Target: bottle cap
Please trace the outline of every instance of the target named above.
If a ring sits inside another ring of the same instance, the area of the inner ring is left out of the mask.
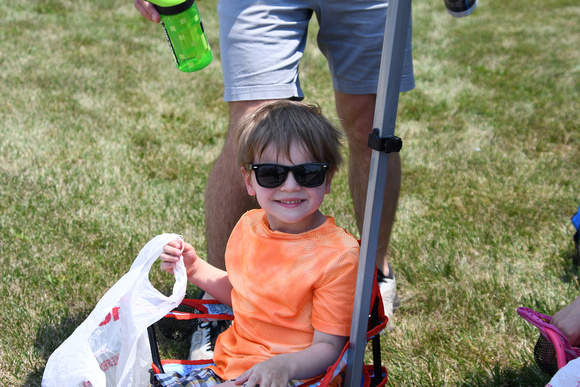
[[[169,16],[178,14],[185,11],[190,8],[193,4],[195,0],[186,0],[182,2],[178,2],[173,0],[157,0],[152,3],[160,14]]]

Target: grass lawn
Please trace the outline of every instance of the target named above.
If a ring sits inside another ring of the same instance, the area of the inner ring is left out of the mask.
[[[403,176],[400,200],[390,253],[403,303],[395,315],[395,330],[382,336],[383,360],[390,372],[389,386],[542,386],[549,380],[533,362],[533,348],[539,333],[517,315],[516,308],[523,305],[551,315],[580,294],[570,218],[580,205],[580,4],[572,0],[524,1],[483,0],[473,15],[459,20],[448,15],[441,0],[422,0],[413,2],[413,36],[416,89],[401,95],[396,134],[403,138]],[[0,386],[39,386],[48,357],[88,315],[102,295],[127,271],[140,250],[153,236],[166,232],[180,233],[204,255],[204,188],[210,169],[224,142],[228,119],[227,105],[223,101],[215,0],[202,0],[198,4],[215,58],[210,67],[193,74],[180,73],[175,67],[160,26],[144,21],[129,0],[3,0],[0,19]],[[331,83],[325,60],[315,44],[317,24],[313,22],[300,74],[307,102],[316,103],[337,123]],[[357,233],[344,169],[335,178],[323,211],[336,217],[338,224]],[[170,291],[173,280],[156,266],[150,277],[159,290]]]

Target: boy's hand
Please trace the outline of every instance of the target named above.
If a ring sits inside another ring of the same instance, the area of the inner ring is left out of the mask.
[[[175,239],[164,246],[162,254],[160,256],[162,269],[170,273],[174,273],[174,268],[182,255],[186,271],[188,280],[195,285],[221,302],[231,307],[231,298],[232,286],[226,272],[211,265],[199,257],[191,244],[184,242],[180,239]]]
[[[258,385],[261,387],[286,387],[290,380],[298,380],[309,379],[323,374],[338,358],[343,348],[347,341],[347,337],[334,335],[323,333],[315,329],[311,346],[300,351],[291,353],[281,354],[273,357],[255,365],[235,380],[235,384],[239,386],[245,383],[245,387],[254,387]]]
[[[160,16],[153,4],[144,0],[134,0],[134,5],[137,10],[141,13],[141,15],[147,19],[156,23],[160,23]]]
[[[264,387],[286,387],[288,383],[292,378],[292,371],[286,358],[284,355],[278,355],[257,364],[241,375],[235,380],[235,384],[239,386],[245,383],[245,387],[253,387],[257,386]]]
[[[163,252],[160,257],[161,261],[161,268],[166,271],[173,274],[176,263],[178,262],[181,256],[183,256],[184,264],[187,272],[188,278],[194,270],[195,262],[198,257],[192,245],[177,239],[175,239],[163,247]]]

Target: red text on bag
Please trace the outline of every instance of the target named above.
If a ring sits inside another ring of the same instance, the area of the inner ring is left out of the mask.
[[[109,323],[112,317],[114,321],[120,320],[119,319],[119,311],[120,307],[115,307],[111,310],[113,311],[107,315],[104,320],[104,321],[99,324],[99,326],[103,326]]]
[[[100,364],[100,369],[104,372],[105,372],[110,368],[118,365],[119,353],[111,358],[107,359]]]

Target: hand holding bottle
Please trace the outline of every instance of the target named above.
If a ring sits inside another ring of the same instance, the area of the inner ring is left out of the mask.
[[[199,70],[207,66],[212,61],[213,57],[196,4],[193,0],[155,0],[155,2],[149,2],[142,0],[134,0],[134,6],[142,15],[149,20],[157,23],[161,22],[165,31],[166,37],[173,54],[175,62],[179,70],[186,72],[190,72]]]

